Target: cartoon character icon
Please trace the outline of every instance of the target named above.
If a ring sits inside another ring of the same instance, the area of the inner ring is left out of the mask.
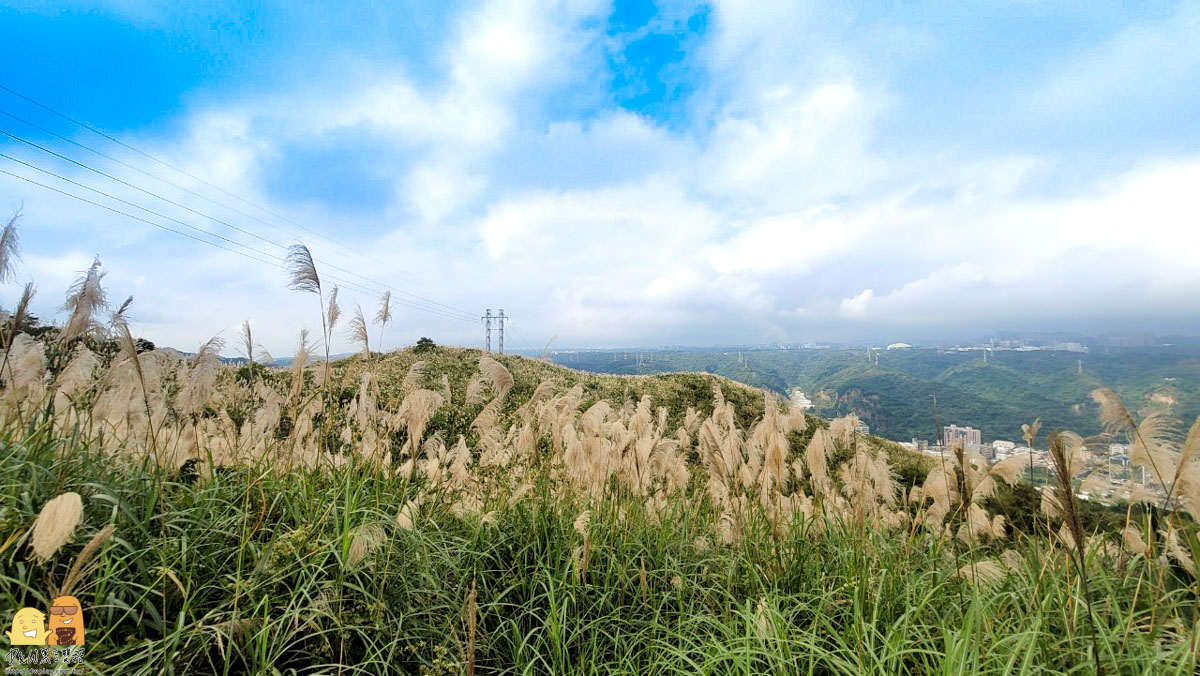
[[[47,645],[84,645],[84,625],[82,609],[78,600],[72,596],[60,596],[55,598],[50,609],[50,615],[49,632],[47,636]]]
[[[46,645],[47,637],[45,626],[45,616],[39,609],[27,607],[18,610],[13,619],[12,630],[6,633],[12,645]]]

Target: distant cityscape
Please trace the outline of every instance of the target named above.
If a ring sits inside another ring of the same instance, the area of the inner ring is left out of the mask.
[[[986,350],[1031,352],[1036,351],[1060,351],[1085,353],[1115,349],[1167,347],[1186,345],[1200,347],[1200,336],[1186,335],[1161,335],[1150,332],[1117,332],[1088,335],[1068,333],[1012,332],[1005,331],[966,342],[946,340],[902,340],[890,343],[878,343],[835,341],[779,342],[756,344],[740,344],[629,346],[616,348],[578,347],[561,347],[549,351],[553,354],[569,354],[577,352],[622,352],[629,353],[667,351],[775,350],[818,350],[867,349],[880,351],[910,349],[934,349],[950,352],[965,352]],[[517,350],[513,352],[536,354],[536,350]]]
[[[1086,467],[1077,497],[1107,505],[1130,500],[1136,491],[1160,499],[1165,498],[1165,489],[1141,468],[1130,467],[1130,444],[1111,443],[1083,451],[1080,459]],[[1014,456],[1028,458],[1030,463],[1027,475],[1040,491],[1052,472],[1052,463],[1046,450],[1034,448],[1013,441],[997,439],[988,444],[983,444],[983,431],[968,425],[947,424],[942,427],[942,442],[914,438],[907,441],[893,440],[902,447],[942,459],[954,443],[961,441],[966,450],[978,454],[992,465]],[[798,387],[790,392],[790,405],[805,410],[815,409],[815,405]],[[861,434],[871,434],[869,425],[860,421],[855,430]]]

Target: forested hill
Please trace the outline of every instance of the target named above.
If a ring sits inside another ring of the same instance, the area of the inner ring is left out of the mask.
[[[985,441],[995,439],[1020,440],[1021,424],[1040,417],[1045,428],[1067,428],[1086,435],[1100,432],[1097,410],[1089,395],[1098,386],[1112,387],[1135,410],[1167,409],[1174,417],[1190,422],[1200,413],[1200,348],[1193,346],[1128,349],[1083,354],[1058,351],[996,351],[985,353],[918,349],[874,352],[876,358],[868,359],[866,350],[814,349],[720,349],[561,351],[553,356],[556,362],[578,369],[607,373],[642,374],[676,371],[705,371],[785,394],[797,386],[821,406],[821,415],[855,412],[871,426],[872,433],[898,440],[934,438],[933,398],[936,394],[942,424],[970,425],[982,430]]]

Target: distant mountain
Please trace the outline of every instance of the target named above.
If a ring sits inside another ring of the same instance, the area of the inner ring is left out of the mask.
[[[1060,351],[959,351],[931,349],[876,351],[838,349],[692,349],[637,351],[576,351],[552,355],[555,361],[574,368],[598,372],[627,374],[696,371],[712,373],[784,394],[798,386],[813,400],[822,389],[833,394],[821,414],[855,413],[871,426],[872,433],[898,440],[934,438],[933,396],[937,398],[941,424],[971,425],[982,430],[984,439],[1020,440],[1021,425],[1040,416],[1044,429],[1066,428],[1087,435],[1102,432],[1090,391],[1105,385],[1115,390],[1132,410],[1168,410],[1172,416],[1190,422],[1200,413],[1200,345],[1178,345],[1152,348],[1130,348],[1085,354]]]

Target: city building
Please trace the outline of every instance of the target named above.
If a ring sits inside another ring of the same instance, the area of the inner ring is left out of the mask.
[[[945,444],[948,445],[960,438],[965,445],[970,446],[978,447],[982,445],[982,440],[981,431],[969,426],[962,427],[955,425],[948,425],[943,428],[943,439]]]
[[[803,391],[798,388],[794,388],[791,392],[790,399],[791,406],[797,408],[804,410],[813,409],[813,402],[808,398],[806,396]]]

